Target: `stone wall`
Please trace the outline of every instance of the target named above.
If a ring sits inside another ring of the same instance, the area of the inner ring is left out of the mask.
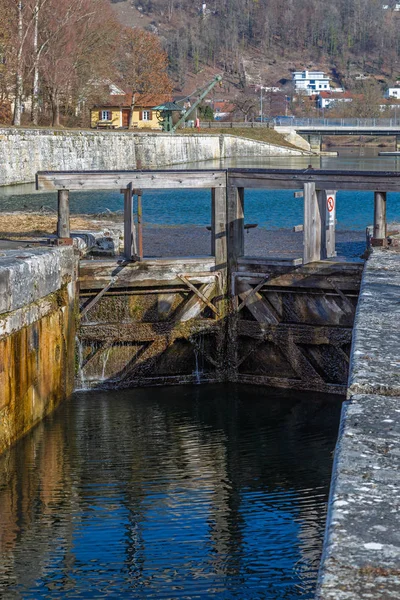
[[[75,363],[75,312],[77,258],[72,247],[38,249],[33,251],[9,250],[1,252],[0,257],[0,453],[28,431],[73,391]]]
[[[280,155],[302,155],[302,151],[273,145],[228,135],[207,134],[197,135],[174,135],[157,133],[135,133],[124,131],[65,131],[4,128],[0,130],[0,186],[34,181],[36,172],[42,170],[126,170],[138,168],[158,168],[162,166],[219,159],[237,156],[246,157],[258,157]]]
[[[375,248],[365,267],[355,321],[347,396],[348,400],[344,403],[335,456],[324,546],[316,598],[320,600],[351,600],[400,598],[400,542],[399,525],[400,503],[400,365],[399,357],[400,321],[400,253]]]

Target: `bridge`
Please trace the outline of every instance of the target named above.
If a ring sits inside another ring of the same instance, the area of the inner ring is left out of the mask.
[[[282,117],[274,120],[274,129],[283,135],[287,135],[290,132],[295,132],[306,140],[310,145],[311,152],[321,152],[322,136],[342,136],[346,135],[355,136],[395,137],[396,143],[396,151],[400,151],[400,122],[396,119],[291,119]]]

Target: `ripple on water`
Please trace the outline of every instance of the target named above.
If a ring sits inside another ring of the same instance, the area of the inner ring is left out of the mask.
[[[331,464],[340,412],[340,400],[319,395],[284,393],[247,386],[220,385],[107,392],[78,393],[0,459],[0,596],[7,598],[205,598],[276,599],[313,598],[322,542]]]

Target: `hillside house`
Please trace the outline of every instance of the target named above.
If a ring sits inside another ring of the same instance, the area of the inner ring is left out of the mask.
[[[311,71],[305,70],[303,71],[295,71],[292,75],[292,82],[296,93],[304,93],[310,96],[321,91],[331,91],[330,82],[330,78],[321,71]]]
[[[213,109],[214,118],[216,121],[221,120],[227,119],[227,118],[231,117],[235,109],[235,105],[229,102],[222,100],[216,100],[211,102]]]
[[[400,87],[391,87],[385,92],[384,97],[388,99],[389,98],[395,98],[400,100]]]
[[[98,128],[127,129],[131,121],[133,129],[147,128],[158,130],[162,129],[158,121],[156,112],[153,108],[170,100],[170,96],[164,95],[142,94],[135,94],[135,98],[133,110],[133,114],[131,116],[132,104],[132,93],[125,93],[121,95],[113,93],[104,103],[93,106],[90,112],[91,116],[90,122],[92,128]]]
[[[341,93],[330,91],[323,91],[315,96],[316,103],[316,107],[322,109],[326,109],[338,104],[339,103],[347,103],[353,101],[353,97],[349,92],[345,92]]]

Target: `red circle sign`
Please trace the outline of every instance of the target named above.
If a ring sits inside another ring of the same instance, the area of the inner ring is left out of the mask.
[[[327,199],[327,207],[329,212],[332,212],[334,210],[335,206],[335,202],[333,197],[331,196],[330,195]]]

